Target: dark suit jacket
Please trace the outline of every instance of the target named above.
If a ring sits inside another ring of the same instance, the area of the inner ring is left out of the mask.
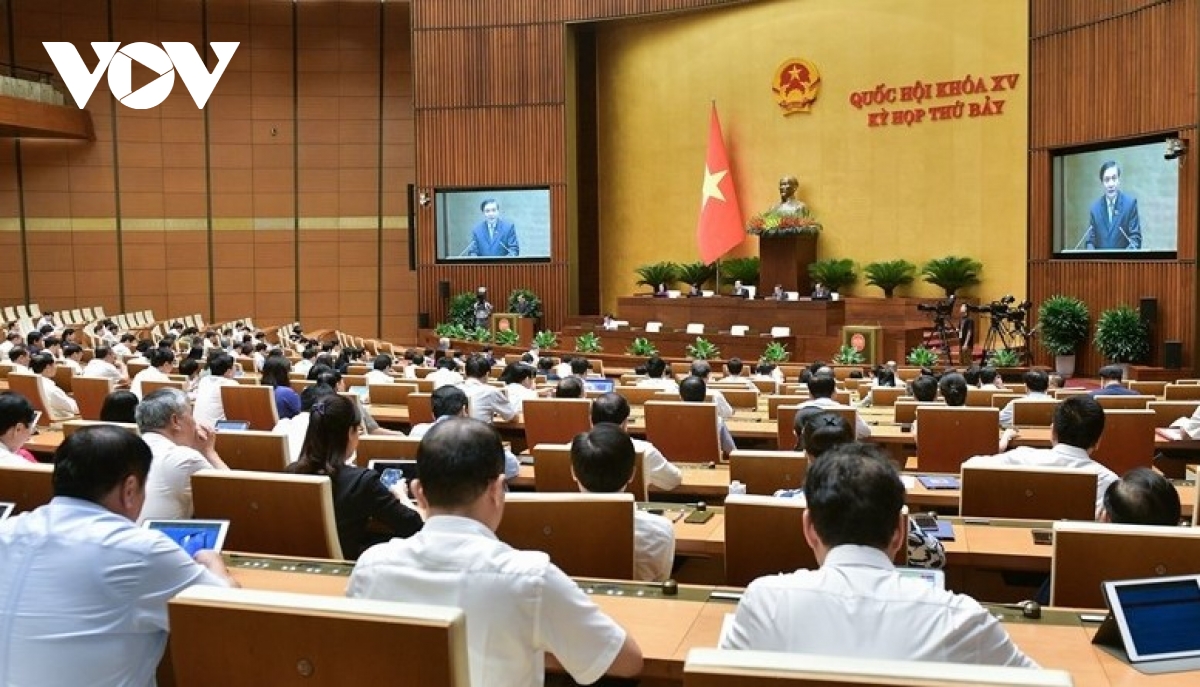
[[[470,256],[491,257],[516,257],[520,255],[518,238],[513,223],[499,218],[496,225],[494,240],[490,239],[486,221],[479,222],[472,230],[472,239],[465,253]]]
[[[1109,222],[1106,197],[1102,196],[1090,206],[1089,225],[1085,240],[1086,249],[1108,250],[1141,249],[1141,231],[1136,198],[1118,191],[1115,202],[1112,222]]]

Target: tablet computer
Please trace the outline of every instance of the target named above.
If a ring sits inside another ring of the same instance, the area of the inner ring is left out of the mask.
[[[1200,660],[1200,575],[1191,575],[1103,582],[1103,592],[1131,663],[1161,661]]]
[[[614,391],[615,387],[615,380],[608,378],[584,378],[585,391],[603,393],[609,393]]]
[[[0,520],[3,520],[9,517],[15,509],[15,503],[9,502],[0,502]]]
[[[369,403],[369,387],[364,385],[358,385],[349,387],[348,392],[357,395],[362,403],[365,404]]]
[[[249,429],[250,425],[249,421],[225,420],[218,420],[215,425],[215,429],[218,431],[244,431]]]
[[[415,460],[403,460],[378,459],[369,461],[368,467],[380,473],[380,478],[386,488],[390,488],[398,482],[400,478],[404,478],[409,484],[417,477],[417,465]]]
[[[943,570],[922,568],[904,567],[897,567],[896,571],[901,577],[919,580],[933,589],[945,590],[945,576]]]
[[[147,519],[143,524],[144,528],[161,531],[178,544],[191,556],[201,550],[221,551],[230,525],[229,520],[163,519]]]

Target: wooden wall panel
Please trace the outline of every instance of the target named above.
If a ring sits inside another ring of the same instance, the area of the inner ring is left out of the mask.
[[[1029,297],[1036,303],[1057,292],[1085,299],[1095,317],[1104,309],[1123,304],[1136,306],[1142,297],[1158,298],[1159,315],[1154,364],[1162,362],[1161,341],[1183,341],[1185,369],[1194,368],[1200,360],[1200,341],[1197,336],[1197,235],[1200,231],[1200,177],[1197,154],[1190,154],[1180,159],[1179,238],[1177,259],[1162,261],[1053,260],[1051,255],[1053,195],[1051,165],[1055,150],[1157,135],[1178,134],[1196,148],[1200,126],[1200,0],[1034,0],[1031,4],[1030,79],[1031,96],[1029,178]],[[1104,362],[1089,344],[1078,364],[1082,374],[1093,373]],[[1049,362],[1049,356],[1039,350],[1039,362]]]

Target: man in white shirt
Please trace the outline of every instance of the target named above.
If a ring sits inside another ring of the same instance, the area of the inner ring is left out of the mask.
[[[174,368],[175,354],[169,348],[155,347],[148,352],[148,358],[149,366],[137,373],[132,380],[130,387],[131,392],[140,399],[144,398],[143,384],[148,381],[170,381],[169,375]]]
[[[83,351],[82,347],[75,343],[69,342],[65,342],[62,347],[62,356],[60,363],[71,369],[74,376],[82,376],[84,368],[82,362],[82,355]]]
[[[551,652],[575,681],[588,685],[607,673],[621,678],[639,675],[642,665],[641,650],[627,632],[598,608],[595,603],[542,552],[515,550],[494,537],[504,511],[503,448],[498,434],[489,425],[468,419],[454,419],[437,424],[423,439],[417,457],[419,478],[411,484],[418,503],[429,515],[422,531],[407,539],[395,539],[368,549],[357,561],[347,589],[349,597],[446,605],[462,608],[470,619],[467,629],[468,655],[471,684],[541,686],[544,681],[544,655]]]
[[[709,362],[705,360],[694,360],[691,364],[690,371],[692,375],[704,380],[707,388],[707,394],[710,394],[717,407],[717,413],[720,418],[727,419],[733,416],[734,411],[730,404],[719,389],[712,388],[709,382],[711,371],[711,366]]]
[[[10,350],[22,344],[23,339],[19,332],[8,332],[5,337],[5,339],[0,345],[0,355],[7,356]]]
[[[168,633],[167,601],[181,590],[194,584],[233,585],[219,555],[209,550],[190,554],[162,533],[135,526],[145,495],[144,486],[152,458],[148,445],[133,433],[109,425],[81,429],[65,440],[56,453],[53,501],[29,513],[0,523],[0,635],[6,639],[0,667],[0,685],[121,687],[153,685]]]
[[[635,386],[645,388],[656,388],[673,393],[678,393],[679,389],[678,384],[671,376],[669,364],[657,356],[653,356],[648,359],[646,364],[647,378],[639,381]]]
[[[752,379],[743,375],[744,367],[744,363],[739,357],[733,357],[726,361],[726,366],[727,374],[719,380],[723,383],[733,383],[745,385],[748,389],[758,389]]]
[[[454,386],[444,386],[432,392],[431,397],[431,409],[435,419],[432,423],[422,423],[412,426],[408,437],[414,439],[421,439],[430,429],[439,424],[454,418],[467,417],[468,398],[461,388]],[[511,480],[518,476],[520,467],[519,459],[505,448],[505,480]]]
[[[306,376],[313,366],[313,362],[319,351],[316,347],[310,346],[304,349],[302,353],[302,359],[296,363],[292,371]]]
[[[193,414],[197,422],[204,426],[215,426],[218,421],[226,419],[221,394],[221,387],[238,384],[233,378],[235,361],[228,353],[220,352],[212,355],[207,365],[208,375],[201,378],[197,387],[195,403],[193,409]]]
[[[679,383],[679,393],[681,401],[693,403],[705,403],[707,396],[707,386],[703,379],[695,376],[689,376]],[[730,453],[737,448],[733,437],[725,423],[724,419],[720,417],[719,412],[716,419],[718,440],[723,459],[728,461]]]
[[[1020,447],[994,456],[976,456],[965,461],[963,465],[980,466],[1021,466],[1070,468],[1094,473],[1097,477],[1096,512],[1102,508],[1104,495],[1109,485],[1117,481],[1119,477],[1106,467],[1090,458],[1103,432],[1105,421],[1104,410],[1094,398],[1088,395],[1070,396],[1062,401],[1055,410],[1051,434],[1052,448],[1044,449],[1029,447]],[[1005,429],[1001,439],[1001,445],[1006,446],[1012,438],[1020,435],[1017,429]]]
[[[432,385],[434,390],[447,385],[461,385],[464,381],[463,376],[457,371],[458,367],[457,361],[452,356],[444,356],[437,361],[434,372],[431,373],[426,377],[432,381]]]
[[[750,584],[738,605],[730,631],[721,641],[721,648],[795,652],[845,657],[1038,667],[1013,644],[998,619],[969,597],[930,587],[927,582],[898,574],[891,561],[907,540],[904,487],[894,467],[876,447],[861,443],[836,446],[810,465],[805,484],[807,507],[803,515],[804,536],[814,552],[821,569],[759,578]]]
[[[32,372],[29,367],[31,360],[31,356],[29,351],[24,345],[18,345],[10,349],[8,353],[8,358],[11,368],[10,372],[24,373],[28,374]]]
[[[833,408],[845,408],[849,407],[837,402],[832,398],[836,388],[836,381],[833,375],[820,370],[811,376],[807,383],[811,399],[798,405],[798,410],[808,407]],[[860,414],[856,414],[856,422],[855,433],[859,441],[871,437],[871,430]]]
[[[518,411],[508,399],[503,390],[489,385],[487,381],[491,366],[483,355],[473,354],[466,360],[465,369],[467,378],[461,388],[469,399],[468,412],[469,416],[480,421],[490,423],[497,417],[504,421],[510,421],[517,417]]]
[[[1007,387],[1005,387],[1002,378],[994,367],[989,365],[981,368],[979,372],[980,385],[979,389],[992,390],[1007,391]]]
[[[616,424],[600,423],[587,432],[577,435],[571,445],[572,475],[582,492],[591,493],[620,493],[626,491],[634,476],[636,454],[633,442]],[[634,580],[662,582],[669,578],[674,564],[675,539],[672,523],[664,517],[640,510],[634,505]]]
[[[84,369],[84,376],[104,377],[113,381],[117,386],[128,385],[130,380],[124,363],[118,359],[113,349],[104,345],[94,348],[94,357],[87,364]]]
[[[673,464],[650,442],[638,439],[632,439],[636,452],[643,454],[643,474],[646,484],[665,491],[673,490],[682,483],[682,471]],[[591,411],[592,424],[610,423],[618,426],[623,432],[628,433],[628,420],[631,411],[628,400],[616,393],[610,392],[601,395],[593,400]]]
[[[1004,406],[999,415],[999,423],[1001,427],[1007,428],[1013,426],[1014,413],[1016,404],[1032,401],[1051,401],[1055,399],[1047,393],[1049,382],[1049,375],[1043,370],[1034,369],[1026,372],[1023,379],[1027,389],[1027,394],[1020,398],[1014,399]]]
[[[365,377],[367,384],[383,384],[394,383],[395,379],[390,372],[393,362],[391,356],[384,354],[379,354],[373,362],[373,369],[367,373]]]
[[[117,355],[123,357],[129,357],[133,355],[134,348],[137,344],[137,338],[132,334],[127,333],[121,335],[117,344],[112,347],[113,352]]]
[[[146,496],[140,519],[184,519],[193,517],[193,505],[190,477],[198,471],[209,468],[229,470],[215,450],[215,431],[210,427],[200,426],[192,415],[190,402],[185,392],[172,388],[162,388],[151,393],[138,404],[135,414],[141,436],[150,447],[154,457],[145,486]]]
[[[57,370],[57,362],[49,352],[42,352],[32,359],[30,370],[39,377],[38,382],[40,389],[52,422],[61,422],[79,416],[79,410],[75,401],[55,383],[55,377]]]

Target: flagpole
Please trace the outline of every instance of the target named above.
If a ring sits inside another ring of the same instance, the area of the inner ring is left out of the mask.
[[[715,291],[714,295],[719,296],[721,288],[721,272],[720,274],[721,257],[717,257],[715,264],[716,265],[715,286]],[[710,104],[711,108],[716,108],[716,100],[714,96],[713,98],[710,98]]]

